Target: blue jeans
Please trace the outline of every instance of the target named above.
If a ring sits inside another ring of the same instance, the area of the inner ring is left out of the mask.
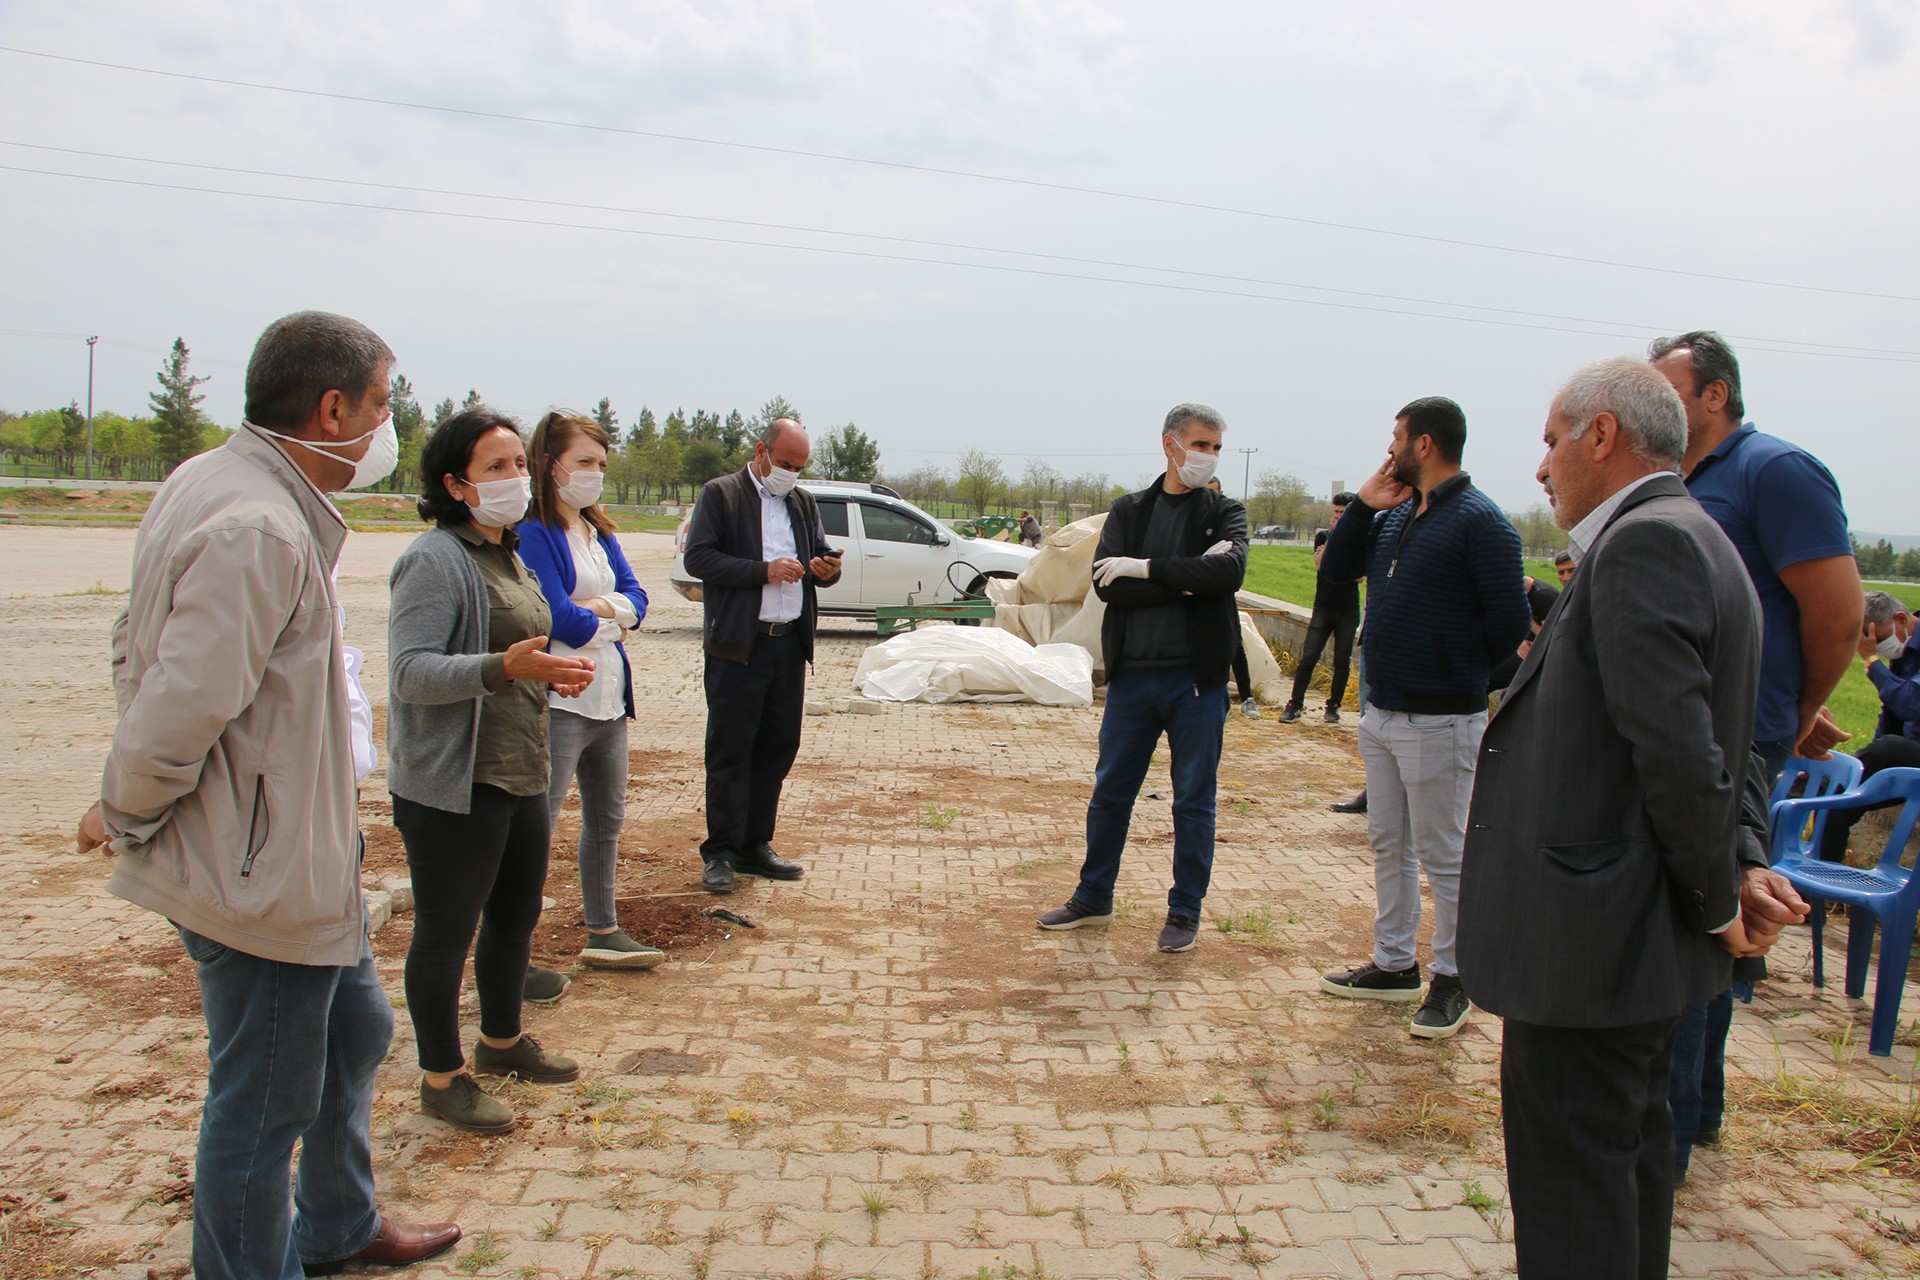
[[[1107,687],[1093,794],[1087,810],[1087,852],[1073,900],[1098,914],[1111,911],[1114,887],[1130,825],[1131,814],[1154,750],[1164,732],[1170,745],[1175,837],[1173,883],[1168,895],[1169,914],[1197,918],[1210,882],[1214,840],[1217,775],[1229,702],[1227,687],[1203,691],[1194,688],[1192,667],[1184,666],[1120,672]]]
[[[567,791],[577,776],[581,798],[581,826],[578,847],[578,862],[586,926],[591,930],[606,930],[617,926],[615,891],[618,843],[624,820],[624,802],[629,775],[628,722],[623,714],[601,721],[553,707],[549,712],[549,732],[552,767],[548,801],[551,823],[556,826]]]
[[[330,1262],[350,1257],[371,1243],[380,1228],[371,1163],[370,1123],[375,1074],[390,1045],[394,1018],[365,942],[355,967],[313,966],[262,959],[175,926],[197,969],[208,1036],[209,1076],[198,1141],[194,1203],[193,1264],[196,1280],[302,1280],[301,1262]],[[302,1147],[290,1202],[288,1173],[296,1140]]]
[[[1724,1058],[1731,1023],[1734,996],[1751,1003],[1754,984],[1738,981],[1716,997],[1687,1006],[1681,1014],[1675,1040],[1669,1098],[1673,1113],[1677,1167],[1682,1173],[1688,1168],[1692,1146],[1700,1133],[1720,1130],[1724,1114]],[[1753,748],[1761,756],[1769,787],[1776,783],[1787,759],[1791,758],[1794,743],[1789,740],[1756,741]]]

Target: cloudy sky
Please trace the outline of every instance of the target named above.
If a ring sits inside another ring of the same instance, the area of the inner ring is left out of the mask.
[[[1819,453],[1840,479],[1856,529],[1917,534],[1912,463],[1920,358],[1918,22],[1910,2],[1507,5],[1164,4],[1045,0],[933,4],[783,0],[286,6],[15,0],[0,7],[0,406],[19,411],[86,398],[86,334],[100,334],[95,406],[139,412],[166,346],[184,336],[218,422],[239,421],[244,360],[264,323],[299,307],[346,311],[381,331],[426,403],[470,389],[528,419],[550,405],[743,409],[785,394],[816,428],[852,421],[878,440],[885,468],[946,465],[967,447],[1133,482],[1157,467],[1157,421],[1180,399],[1218,406],[1253,470],[1292,470],[1318,491],[1376,466],[1398,407],[1417,394],[1448,393],[1469,413],[1468,469],[1510,510],[1533,505],[1540,424],[1554,388],[1576,366],[1688,327],[1719,327],[1741,350],[1753,420]]]

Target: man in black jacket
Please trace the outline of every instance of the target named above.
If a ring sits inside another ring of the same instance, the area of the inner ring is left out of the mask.
[[[1182,403],[1167,414],[1161,439],[1167,471],[1154,485],[1116,500],[1103,528],[1092,574],[1095,591],[1107,605],[1101,631],[1107,689],[1093,796],[1088,807],[1087,850],[1078,886],[1067,903],[1039,917],[1041,929],[1058,930],[1111,923],[1113,892],[1136,798],[1162,733],[1170,743],[1175,839],[1173,881],[1158,949],[1177,953],[1194,947],[1212,864],[1217,773],[1228,706],[1227,678],[1240,631],[1235,595],[1244,580],[1249,539],[1243,506],[1206,486],[1217,463],[1226,424],[1215,409]]]
[[[783,417],[769,424],[756,444],[752,461],[743,470],[708,481],[696,502],[684,554],[687,571],[702,581],[704,680],[709,716],[705,747],[708,839],[702,844],[703,886],[712,893],[732,892],[735,873],[784,880],[800,879],[803,869],[771,848],[781,788],[799,749],[807,665],[813,658],[817,588],[839,580],[841,551],[828,545],[813,496],[795,484],[810,455],[810,439],[797,421]]]

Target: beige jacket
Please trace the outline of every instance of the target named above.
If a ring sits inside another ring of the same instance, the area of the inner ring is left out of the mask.
[[[129,606],[114,627],[113,670],[119,717],[102,781],[102,813],[117,857],[109,891],[235,950],[282,962],[344,966],[359,962],[363,938],[355,783],[347,686],[331,574],[347,532],[337,511],[269,440],[244,427],[225,446],[183,464],[160,491],[139,528]]]

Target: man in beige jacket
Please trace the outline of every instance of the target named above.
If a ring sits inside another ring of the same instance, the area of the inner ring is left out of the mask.
[[[198,969],[211,1060],[196,1165],[193,1267],[199,1280],[297,1280],[363,1261],[400,1266],[446,1250],[461,1234],[454,1224],[413,1225],[384,1220],[375,1206],[369,1128],[375,1071],[390,1046],[393,1019],[367,944],[359,881],[360,846],[348,690],[331,575],[348,531],[327,494],[372,483],[390,472],[398,450],[387,406],[391,350],[367,327],[345,317],[306,311],[275,321],[259,339],[246,371],[246,424],[222,447],[182,464],[158,493],[138,532],[129,605],[113,629],[113,675],[119,715],[98,802],[80,822],[81,849],[108,844],[117,857],[109,891],[169,918]],[[302,1150],[291,1204],[287,1178],[296,1140]]]

